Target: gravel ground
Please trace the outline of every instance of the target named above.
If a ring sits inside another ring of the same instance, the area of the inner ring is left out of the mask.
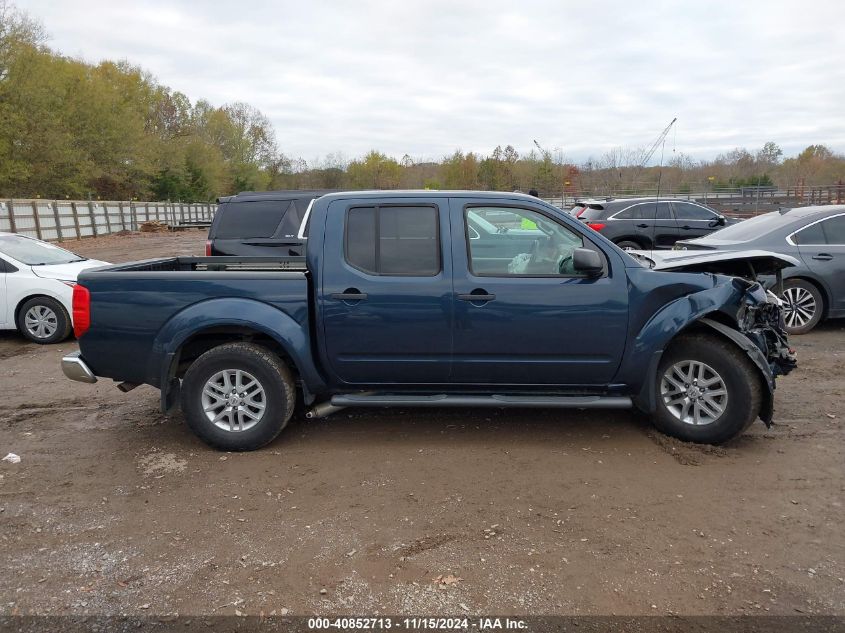
[[[645,419],[626,412],[352,410],[316,422],[297,418],[273,444],[253,454],[225,454],[208,449],[189,432],[180,414],[167,419],[158,412],[158,391],[144,386],[124,395],[106,381],[87,386],[64,379],[58,361],[75,343],[44,347],[27,343],[15,333],[0,333],[0,375],[4,404],[0,414],[0,452],[20,454],[20,464],[0,463],[0,614],[274,614],[672,614],[845,614],[844,443],[845,429],[845,328],[840,320],[794,340],[800,368],[779,381],[774,428],[757,423],[739,440],[720,448],[686,445],[656,434]],[[76,252],[116,262],[173,254],[202,254],[204,234],[191,233],[112,236],[64,244]]]

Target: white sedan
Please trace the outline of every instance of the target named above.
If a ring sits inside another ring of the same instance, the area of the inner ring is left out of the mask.
[[[107,262],[88,259],[46,242],[20,235],[0,232],[0,329],[18,329],[24,336],[37,343],[46,344],[59,342],[68,337],[72,328],[72,292],[78,273],[85,269],[108,265]]]

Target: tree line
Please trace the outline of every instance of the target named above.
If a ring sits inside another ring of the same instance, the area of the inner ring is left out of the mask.
[[[399,188],[533,190],[549,196],[565,191],[597,194],[651,192],[658,186],[673,191],[712,189],[758,185],[788,187],[833,184],[845,178],[845,157],[818,143],[793,156],[786,158],[777,143],[769,142],[757,150],[736,149],[704,162],[670,150],[663,167],[643,166],[644,150],[617,148],[578,164],[565,158],[560,149],[551,152],[540,149],[521,154],[511,145],[498,145],[488,154],[457,150],[439,160],[416,159],[407,154],[398,159],[375,150],[350,160],[337,153],[310,162],[287,156],[280,150],[272,124],[258,109],[244,102],[216,105],[201,99],[193,103],[186,95],[160,84],[150,73],[127,62],[105,61],[95,65],[63,56],[47,47],[44,26],[5,0],[0,0],[0,197],[144,199],[203,201],[244,190],[289,189],[386,189]]]

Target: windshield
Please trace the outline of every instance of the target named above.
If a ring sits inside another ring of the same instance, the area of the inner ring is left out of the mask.
[[[0,236],[0,253],[27,265],[44,265],[63,264],[73,262],[82,261],[86,259],[66,250],[45,242],[18,235]]]

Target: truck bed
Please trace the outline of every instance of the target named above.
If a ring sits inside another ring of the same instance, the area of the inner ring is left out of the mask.
[[[309,331],[308,282],[304,257],[174,257],[134,262],[87,270],[80,275],[77,281],[90,292],[91,329],[80,339],[80,348],[92,359],[91,368],[100,375],[130,382],[160,385],[160,369],[165,348],[182,331],[201,321],[211,328],[221,319],[231,321],[231,314],[248,319],[251,313],[276,314],[279,320],[291,318],[305,334]],[[128,362],[129,359],[146,359],[146,363]]]

